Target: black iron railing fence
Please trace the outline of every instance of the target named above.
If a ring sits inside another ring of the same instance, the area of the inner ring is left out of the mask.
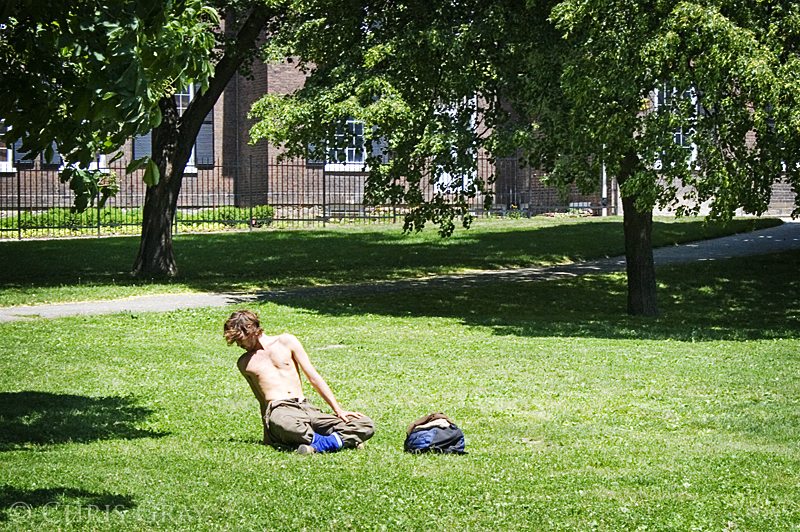
[[[368,206],[363,203],[367,173],[336,170],[301,160],[285,161],[249,159],[244,165],[189,169],[184,175],[173,232],[209,231],[342,223],[390,223],[401,221],[409,207],[405,205]],[[120,191],[101,208],[96,204],[82,213],[71,213],[73,196],[67,184],[59,183],[58,167],[41,166],[37,163],[0,173],[0,239],[62,236],[139,234],[146,188],[139,173],[127,174],[123,163],[105,168],[116,180]],[[530,215],[569,210],[570,206],[597,211],[601,208],[599,202],[586,197],[559,198],[552,189],[531,185],[530,180],[504,170],[503,178],[490,186],[495,198],[494,207],[488,212],[484,210],[484,195],[476,196],[469,207],[475,215],[506,214]],[[423,194],[429,198],[435,193],[452,191],[464,185],[464,177],[453,180],[443,179],[434,185],[426,185]],[[478,174],[486,179],[503,168],[483,158],[478,163]]]

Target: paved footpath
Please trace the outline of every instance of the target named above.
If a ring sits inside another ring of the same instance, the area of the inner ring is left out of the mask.
[[[338,285],[323,287],[310,287],[250,293],[216,293],[174,294],[134,297],[127,299],[0,308],[0,322],[34,318],[53,318],[76,315],[91,315],[124,312],[155,312],[204,307],[216,307],[254,302],[402,292],[443,287],[467,288],[473,286],[510,282],[530,282],[570,277],[591,273],[601,273],[625,270],[625,260],[625,256],[551,267],[484,271],[466,274],[437,276],[423,279],[373,282],[354,285]],[[661,265],[723,259],[732,257],[774,253],[800,248],[800,220],[787,220],[781,226],[727,237],[655,249],[654,254],[656,266]]]

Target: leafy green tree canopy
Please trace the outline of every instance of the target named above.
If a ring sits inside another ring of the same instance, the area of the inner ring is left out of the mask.
[[[147,181],[140,248],[132,272],[150,275],[173,275],[178,272],[172,247],[172,222],[175,216],[185,168],[203,122],[237,71],[249,75],[251,62],[259,55],[264,41],[269,42],[271,37],[281,25],[285,9],[284,0],[207,0],[225,15],[225,24],[214,29],[216,44],[213,51],[214,74],[207,79],[207,89],[196,95],[181,114],[178,110],[175,99],[169,94],[158,101],[162,121],[152,132],[152,155],[146,171],[160,178]]]
[[[490,110],[477,104],[493,68],[488,55],[477,53],[481,44],[473,16],[475,5],[410,2],[393,9],[376,2],[296,2],[281,34],[273,40],[274,47],[293,57],[310,73],[304,87],[292,96],[267,95],[253,106],[252,115],[264,118],[251,130],[253,139],[266,138],[286,146],[286,157],[305,156],[318,160],[326,157],[326,150],[348,140],[345,121],[356,118],[365,124],[369,168],[368,199],[374,202],[408,203],[416,208],[406,220],[407,227],[422,228],[427,220],[435,220],[444,235],[452,232],[454,216],[461,215],[468,226],[467,200],[485,188],[481,179],[470,179],[475,175],[477,151],[483,147],[490,133],[485,119]],[[425,180],[435,183],[445,174],[469,185],[456,190],[454,198],[435,197],[433,201],[425,201],[419,185]],[[382,156],[373,149],[379,138],[388,143],[392,156],[387,164],[380,164]]]
[[[570,180],[570,175],[597,175],[602,161],[620,176],[620,165],[629,153],[638,159],[629,179],[623,183],[623,196],[636,197],[639,210],[648,210],[655,206],[677,206],[679,185],[689,186],[692,203],[677,207],[680,214],[695,214],[702,203],[709,202],[713,218],[729,219],[740,208],[759,215],[767,209],[773,183],[785,173],[787,181],[798,185],[798,134],[800,130],[798,92],[798,50],[800,27],[796,2],[639,2],[625,1],[591,2],[568,0],[554,7],[550,17],[564,36],[563,63],[559,70],[559,102],[543,114],[557,118],[559,122],[544,122],[541,142],[531,141],[533,161],[554,169],[558,181]],[[529,85],[520,92],[517,101],[529,101],[543,92]],[[553,153],[569,144],[578,157],[552,157]]]
[[[578,183],[585,189],[596,189],[602,164],[616,172],[631,149],[639,160],[625,191],[637,196],[643,209],[674,204],[679,183],[694,186],[697,202],[680,210],[693,213],[702,201],[713,201],[713,216],[727,219],[740,207],[758,214],[766,209],[771,184],[785,171],[790,182],[797,183],[797,142],[800,115],[797,101],[800,19],[796,2],[664,2],[567,0],[563,2],[470,1],[446,2],[412,1],[387,5],[374,1],[332,2],[324,0],[296,2],[294,25],[283,41],[288,55],[295,55],[311,73],[305,87],[292,96],[267,95],[253,109],[253,115],[265,119],[253,128],[252,136],[287,144],[289,156],[306,155],[309,144],[319,150],[331,144],[344,119],[355,117],[374,127],[373,138],[387,138],[395,160],[387,167],[373,166],[372,193],[379,199],[409,195],[428,157],[439,158],[441,170],[469,171],[473,158],[451,156],[485,147],[498,157],[523,146],[524,161],[549,172],[552,184]],[[400,177],[399,170],[410,186],[404,193],[394,188],[389,176]]]
[[[49,161],[56,149],[69,165],[75,164],[85,168],[100,154],[114,153],[131,136],[145,133],[161,122],[158,100],[176,89],[197,81],[205,87],[214,70],[211,58],[215,41],[211,28],[220,22],[216,11],[201,0],[105,0],[51,1],[44,9],[41,3],[28,0],[11,0],[4,3],[0,17],[0,88],[4,96],[0,101],[0,115],[7,129],[3,137],[9,145],[21,139],[21,149],[31,159],[42,152]],[[69,166],[61,178],[78,180],[73,189],[80,194],[88,184],[89,175]],[[151,171],[148,176],[151,181],[158,178]]]

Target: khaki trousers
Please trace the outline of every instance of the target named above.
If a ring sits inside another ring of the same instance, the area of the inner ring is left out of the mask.
[[[270,441],[264,442],[274,446],[283,445],[295,448],[302,444],[311,444],[314,432],[321,435],[328,435],[335,431],[341,436],[345,448],[354,448],[360,443],[369,439],[374,433],[374,422],[365,416],[358,418],[352,418],[346,423],[340,418],[334,415],[325,413],[306,399],[281,399],[272,401],[268,404],[265,416],[266,434]]]

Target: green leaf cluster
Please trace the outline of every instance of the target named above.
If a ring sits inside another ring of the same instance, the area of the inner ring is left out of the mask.
[[[90,170],[68,167],[60,173],[61,182],[69,182],[69,187],[73,191],[75,198],[72,212],[83,212],[88,207],[93,206],[96,199],[100,208],[104,206],[107,200],[119,191],[119,187],[116,181],[116,176],[114,172],[107,173],[97,170]]]
[[[45,151],[52,153],[54,144],[67,163],[87,168],[98,155],[116,152],[129,137],[147,132],[161,123],[158,100],[179,88],[198,81],[205,88],[214,71],[212,56],[215,40],[212,29],[220,23],[217,12],[204,0],[86,0],[72,1],[54,0],[45,9],[33,2],[13,2],[4,8],[0,46],[0,114],[5,126],[4,141],[9,144],[22,140],[21,149],[30,159]],[[74,188],[82,191],[86,186],[79,183]]]

